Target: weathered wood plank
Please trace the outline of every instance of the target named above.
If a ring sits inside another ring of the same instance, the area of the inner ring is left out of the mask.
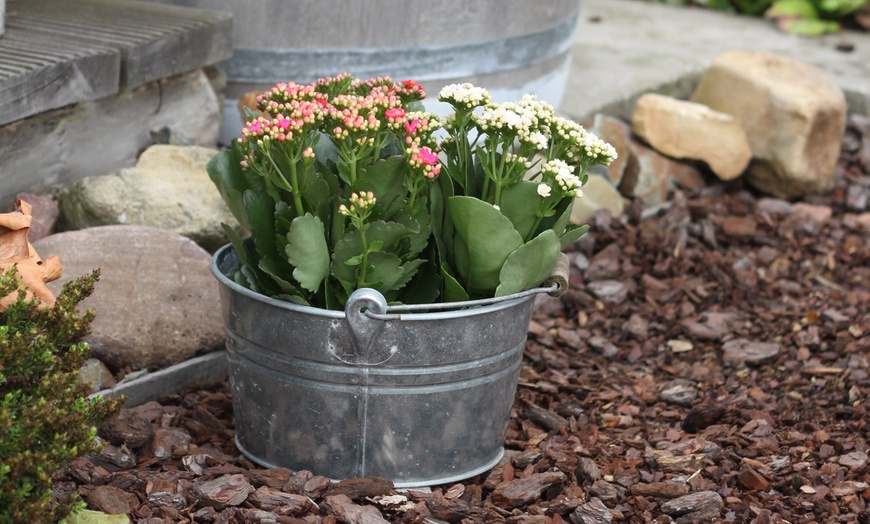
[[[138,378],[117,384],[114,388],[103,390],[92,395],[100,395],[104,397],[126,397],[125,406],[132,407],[156,399],[165,394],[177,392],[191,384],[196,383],[206,386],[219,382],[227,377],[227,363],[225,351],[217,351],[184,362],[156,372],[146,374]]]
[[[117,92],[120,69],[120,54],[118,50],[96,45],[70,46],[68,42],[61,46],[57,39],[37,37],[10,24],[0,43],[0,124],[11,122],[27,116],[85,100],[94,100]]]
[[[157,79],[188,71],[225,60],[232,55],[231,26],[232,15],[224,13],[125,0],[80,0],[74,3],[63,0],[14,0],[10,3],[15,9],[15,16],[10,16],[6,27],[21,27],[35,34],[63,34],[71,43],[104,46],[119,49],[122,54],[121,87],[132,88]]]

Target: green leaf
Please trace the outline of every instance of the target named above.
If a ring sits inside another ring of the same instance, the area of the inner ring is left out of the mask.
[[[243,152],[236,141],[232,148],[215,154],[208,162],[206,168],[209,177],[215,185],[233,215],[245,229],[249,229],[242,195],[248,189],[263,190],[262,180],[256,175],[251,172],[244,172],[241,168],[240,163],[243,158]]]
[[[387,221],[392,220],[395,215],[402,211],[407,190],[404,185],[404,179],[405,173],[408,168],[405,156],[396,156],[374,162],[371,166],[361,170],[352,188],[354,192],[371,191],[377,199],[374,210],[377,217]]]
[[[818,14],[812,0],[777,0],[772,5],[765,13],[765,17],[770,18],[793,18],[818,19]]]
[[[469,295],[468,294],[460,283],[451,273],[447,264],[441,264],[441,272],[444,290],[443,293],[443,302],[450,302],[465,301],[469,299]]]
[[[279,254],[276,247],[275,201],[266,193],[247,189],[244,194],[244,201],[246,209],[247,220],[255,246],[261,258],[277,258]]]
[[[67,524],[129,524],[130,520],[127,515],[119,514],[107,514],[102,512],[84,509],[80,511],[75,512],[68,516],[66,520]]]
[[[530,289],[539,284],[549,277],[558,260],[561,249],[559,239],[552,230],[546,230],[511,253],[501,270],[499,277],[499,284],[494,296],[502,296]]]
[[[464,281],[466,290],[472,295],[479,294],[490,296],[499,284],[499,274],[509,255],[523,244],[523,238],[514,230],[512,222],[491,205],[476,198],[463,196],[455,196],[449,199],[448,206],[455,230],[454,245],[456,253],[456,263],[453,267],[458,271],[460,280]]]
[[[820,36],[826,34],[835,33],[839,31],[840,27],[837,22],[832,21],[809,19],[779,19],[778,24],[781,29],[792,34],[803,36]]]
[[[588,224],[581,225],[569,224],[562,235],[560,237],[560,241],[561,249],[564,250],[574,243],[577,239],[588,231],[590,227]]]
[[[514,227],[523,239],[528,237],[537,219],[538,206],[529,204],[540,202],[541,198],[537,193],[538,182],[522,181],[502,191],[500,208],[502,213],[512,222]]]
[[[391,290],[396,289],[397,282],[401,279],[403,274],[402,265],[402,261],[396,256],[389,253],[377,252],[368,254],[368,268],[364,285],[375,289],[384,294]]]
[[[302,288],[315,293],[323,281],[329,274],[330,261],[323,223],[315,215],[307,214],[293,220],[287,238],[288,242],[286,253],[289,261],[294,267],[293,276],[299,283]]]

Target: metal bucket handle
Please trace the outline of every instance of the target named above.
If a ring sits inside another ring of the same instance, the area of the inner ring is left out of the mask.
[[[380,293],[368,288],[359,289],[352,293],[347,302],[345,308],[346,316],[350,319],[352,314],[359,317],[361,313],[370,319],[383,321],[390,320],[414,320],[413,316],[403,316],[395,312],[433,311],[454,310],[477,306],[484,306],[529,297],[527,296],[546,293],[554,297],[559,297],[567,291],[569,283],[569,259],[565,253],[561,253],[551,275],[539,287],[520,292],[498,297],[475,300],[429,304],[405,304],[387,305],[386,301]],[[378,307],[369,308],[366,304],[370,303],[373,299],[377,301]]]

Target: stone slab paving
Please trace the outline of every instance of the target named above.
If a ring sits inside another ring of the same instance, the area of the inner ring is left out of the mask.
[[[583,118],[599,111],[628,119],[636,99],[644,92],[652,91],[685,98],[691,93],[701,72],[722,52],[738,49],[770,51],[811,63],[827,71],[844,91],[850,112],[870,115],[870,34],[848,32],[816,38],[804,38],[781,32],[769,21],[744,16],[728,15],[709,10],[681,8],[630,0],[581,0],[581,13],[574,39],[568,84],[559,110],[570,117]],[[852,52],[838,51],[838,43],[853,46]]]

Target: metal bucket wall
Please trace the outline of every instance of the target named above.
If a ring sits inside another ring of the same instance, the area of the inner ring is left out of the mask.
[[[497,464],[503,455],[503,445],[534,301],[532,297],[467,310],[422,314],[403,314],[399,321],[372,320],[359,311],[348,319],[343,312],[304,307],[270,299],[234,284],[224,275],[238,263],[230,245],[216,253],[211,269],[221,284],[221,301],[227,328],[227,346],[239,450],[259,464],[309,470],[335,479],[374,476],[390,478],[399,488],[447,483],[482,473]]]
[[[580,0],[432,0],[425,2],[398,2],[394,0],[256,0],[155,0],[180,5],[233,13],[234,57],[221,65],[227,75],[225,124],[221,134],[224,142],[238,135],[242,124],[236,105],[239,98],[247,92],[266,90],[278,82],[294,81],[304,83],[347,71],[361,78],[388,75],[400,80],[410,78],[422,83],[432,98],[443,85],[456,82],[470,82],[488,89],[496,101],[518,100],[525,93],[535,94],[554,105],[560,104],[567,78],[569,51],[579,12]]]

